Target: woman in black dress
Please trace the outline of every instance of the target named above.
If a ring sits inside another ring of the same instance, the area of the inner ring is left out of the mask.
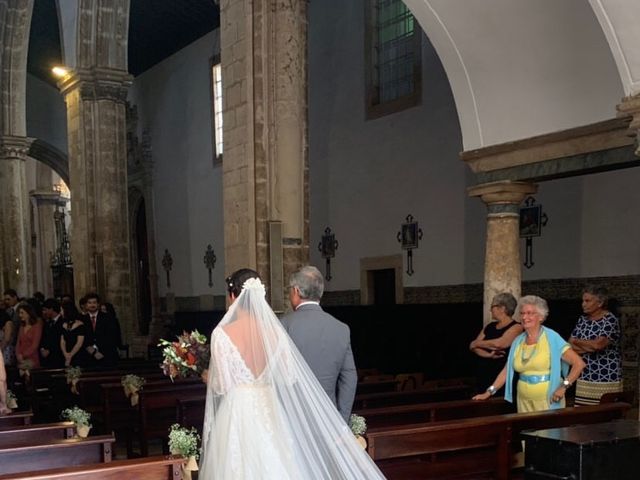
[[[469,348],[477,355],[476,362],[476,376],[479,392],[483,392],[489,384],[493,381],[504,366],[513,340],[523,331],[522,326],[512,318],[517,306],[517,301],[511,293],[500,293],[493,298],[491,305],[491,313],[494,320],[482,329],[476,339],[471,342]]]
[[[68,302],[61,305],[64,321],[61,331],[60,344],[61,350],[65,360],[65,366],[86,366],[88,363],[88,358],[84,347],[87,339],[87,328],[74,304]]]

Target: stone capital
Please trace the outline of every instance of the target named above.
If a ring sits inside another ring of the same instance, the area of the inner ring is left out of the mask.
[[[621,103],[617,105],[618,117],[625,117],[630,116],[631,120],[628,127],[630,136],[636,137],[636,146],[635,155],[640,157],[640,144],[638,139],[640,138],[640,94],[636,94],[622,99]]]
[[[125,104],[128,90],[132,82],[133,77],[125,71],[121,70],[105,68],[92,68],[90,69],[80,69],[72,71],[60,80],[57,85],[63,95],[65,96],[74,91],[78,90],[82,100],[109,100]]]
[[[4,159],[13,160],[26,160],[31,145],[32,139],[27,137],[5,135],[0,137],[0,160]]]
[[[60,205],[61,193],[56,191],[42,190],[30,190],[30,196],[35,199],[38,206],[43,205]]]
[[[468,195],[472,197],[479,197],[487,206],[506,205],[512,205],[519,206],[527,195],[531,195],[536,193],[538,188],[536,184],[525,182],[520,182],[503,181],[499,182],[488,183],[474,186],[467,189]]]

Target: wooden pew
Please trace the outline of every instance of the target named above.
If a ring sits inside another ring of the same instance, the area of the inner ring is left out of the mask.
[[[362,395],[367,394],[389,392],[395,392],[398,388],[398,382],[394,379],[380,380],[362,381],[357,383],[356,393]]]
[[[204,421],[206,398],[206,394],[196,394],[183,397],[177,399],[176,408],[176,415],[177,421],[181,426],[189,428],[194,427],[201,434]]]
[[[32,423],[33,412],[29,411],[15,411],[9,414],[0,416],[0,428],[15,426],[24,425],[28,425]]]
[[[471,397],[471,387],[467,385],[453,385],[427,389],[366,394],[356,395],[353,408],[356,410],[367,408],[388,407],[389,406],[444,401],[467,399]]]
[[[175,480],[181,478],[181,465],[185,459],[180,456],[155,456],[125,460],[118,460],[103,464],[82,465],[73,467],[49,469],[33,472],[28,472],[6,475],[0,475],[0,480],[7,480],[11,479],[18,480],[84,480],[88,479],[95,480]]]
[[[491,474],[501,480],[511,478],[512,452],[519,444],[519,435],[523,430],[553,428],[577,424],[600,423],[623,417],[631,405],[624,403],[611,403],[595,406],[577,407],[520,414],[516,413],[465,419],[370,429],[366,435],[369,453],[389,480],[404,478],[419,480],[425,478],[442,478],[448,475],[469,475],[472,479],[484,474]]]
[[[45,443],[54,440],[71,438],[76,434],[75,424],[72,422],[56,422],[58,423],[27,425],[11,427],[7,427],[0,429],[0,448],[7,446],[18,446],[27,445],[35,443]]]
[[[139,407],[139,426],[138,433],[141,455],[147,457],[149,440],[159,438],[165,441],[168,435],[168,429],[173,423],[177,423],[176,410],[177,400],[185,396],[197,394],[203,395],[206,391],[206,385],[201,382],[196,383],[184,383],[171,385],[164,388],[152,389],[144,389],[140,392]]]
[[[512,413],[516,412],[512,403],[506,402],[502,397],[488,399],[482,402],[470,400],[462,400],[446,402],[435,402],[366,409],[361,409],[353,412],[365,418],[368,428],[393,427],[402,425],[440,421]]]
[[[16,446],[12,445],[0,448],[0,475],[22,472],[26,470],[35,471],[59,467],[91,464],[111,461],[113,446],[115,439],[112,435],[103,435],[84,438],[74,438],[51,441],[44,443]]]

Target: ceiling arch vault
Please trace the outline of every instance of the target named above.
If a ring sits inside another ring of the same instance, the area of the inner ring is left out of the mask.
[[[454,95],[462,132],[464,150],[471,150],[599,122],[616,117],[616,107],[624,97],[640,92],[640,30],[636,27],[640,16],[640,2],[623,2],[619,0],[568,0],[561,2],[551,0],[405,0],[436,50],[446,71]]]

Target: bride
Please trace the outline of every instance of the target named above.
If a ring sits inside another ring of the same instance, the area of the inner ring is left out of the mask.
[[[265,289],[256,272],[242,268],[226,280],[232,305],[211,336],[211,358],[208,372],[206,410],[203,431],[203,455],[199,477],[208,480],[293,480],[384,479],[378,468],[358,444],[350,430],[286,333],[265,299]]]

